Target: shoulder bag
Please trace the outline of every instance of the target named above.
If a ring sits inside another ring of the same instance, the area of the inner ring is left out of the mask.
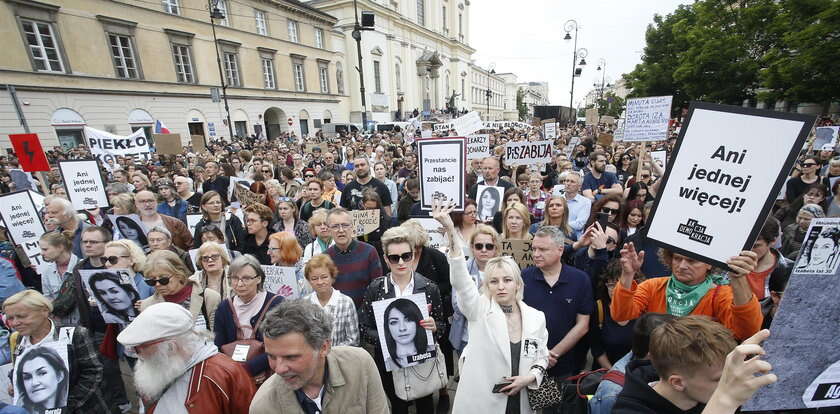
[[[222,345],[221,349],[223,353],[229,356],[236,361],[244,364],[247,361],[258,355],[264,353],[264,345],[262,341],[255,339],[257,330],[265,314],[277,298],[274,296],[261,312],[253,328],[253,331],[249,338],[245,338],[241,329],[237,314],[232,303],[232,298],[226,300],[231,311],[236,330],[236,340],[227,344]],[[247,347],[247,352],[242,355],[242,352],[236,353],[237,348],[244,349]]]
[[[438,344],[435,348],[436,354],[435,358],[431,358],[415,366],[401,368],[392,372],[395,393],[398,398],[405,401],[412,401],[430,395],[446,386],[448,381],[444,356]]]

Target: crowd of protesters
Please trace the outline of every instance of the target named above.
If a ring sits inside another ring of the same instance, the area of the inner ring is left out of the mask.
[[[600,367],[611,371],[589,403],[595,413],[733,412],[759,387],[775,380],[768,365],[745,364],[746,355],[759,354],[769,326],[812,218],[840,216],[840,160],[832,147],[803,150],[785,190],[750,251],[734,252],[727,273],[688,256],[656,247],[644,238],[644,229],[667,167],[652,160],[651,151],[673,152],[677,137],[642,145],[600,139],[610,126],[574,126],[559,130],[552,162],[545,165],[510,167],[503,158],[505,142],[542,139],[540,128],[489,129],[491,156],[471,162],[465,174],[465,211],[455,213],[445,201],[435,201],[433,211],[421,210],[416,148],[402,130],[301,139],[287,133],[270,140],[253,138],[212,141],[204,151],[185,148],[181,154],[151,154],[147,160],[116,156],[101,164],[111,207],[77,211],[70,203],[56,167],[43,176],[48,193],[40,214],[47,232],[40,239],[41,256],[30,256],[6,237],[0,244],[0,291],[6,327],[19,333],[9,351],[13,357],[58,335],[61,327],[74,326],[68,376],[73,379],[65,413],[214,413],[327,412],[406,413],[413,404],[417,413],[452,412],[532,413],[529,396],[550,378],[562,379]],[[406,402],[381,348],[372,303],[422,292],[429,304],[428,317],[414,320],[412,329],[429,330],[443,355],[450,385]],[[137,289],[129,307],[101,310],[83,285],[80,269],[127,269]],[[265,266],[291,267],[297,277],[301,300],[267,290]],[[529,241],[534,264],[525,267],[501,253],[503,243],[517,240]],[[374,210],[380,226],[368,234],[356,235],[354,210]],[[0,191],[21,190],[7,172],[20,168],[14,156],[1,157]],[[477,192],[480,185],[504,188],[498,212],[491,214]],[[47,151],[50,161],[91,158],[85,147]],[[443,247],[430,245],[429,226],[416,218],[434,218],[443,230]],[[133,368],[134,385],[122,382],[121,363]],[[105,323],[105,317],[121,317],[125,323]]]

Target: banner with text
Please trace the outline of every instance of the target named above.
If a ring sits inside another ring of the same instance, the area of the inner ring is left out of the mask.
[[[418,146],[419,174],[421,197],[421,209],[431,211],[433,199],[449,200],[453,199],[455,203],[455,211],[463,211],[465,198],[464,181],[466,161],[466,139],[462,137],[455,138],[423,139],[416,141]]]
[[[294,267],[290,267],[263,265],[262,268],[265,274],[264,289],[269,292],[279,295],[287,299],[296,299],[301,297],[301,288],[297,279]]]
[[[506,143],[505,148],[505,161],[509,166],[543,164],[552,162],[552,151],[553,141],[549,140],[539,141],[530,142],[526,141],[510,142]]]
[[[557,136],[557,124],[552,120],[553,121],[549,122],[543,124],[544,134],[544,138],[547,139],[555,139]]]
[[[66,192],[75,209],[80,210],[98,208],[105,208],[110,206],[105,187],[104,181],[99,169],[97,160],[66,160],[57,162],[64,184]]]
[[[622,137],[622,141],[654,141],[667,139],[668,125],[670,118],[672,100],[673,96],[659,96],[657,97],[649,97],[628,99],[626,106],[626,115]]]
[[[84,132],[88,142],[92,155],[105,164],[109,159],[113,159],[116,164],[116,156],[129,156],[133,158],[135,162],[142,161],[147,161],[150,157],[150,152],[148,140],[145,136],[142,128],[127,136],[122,136],[116,135],[89,127],[85,127]]]
[[[11,193],[0,195],[0,204],[4,208],[0,208],[0,217],[3,221],[10,237],[15,245],[23,245],[34,242],[36,245],[40,237],[45,231],[37,208],[28,190],[22,190]]]
[[[474,134],[467,136],[467,160],[478,159],[482,159],[490,156],[489,141],[489,134]]]
[[[696,102],[691,105],[690,111],[668,165],[649,223],[647,237],[661,246],[723,268],[728,259],[751,248],[796,157],[815,121],[813,116]]]

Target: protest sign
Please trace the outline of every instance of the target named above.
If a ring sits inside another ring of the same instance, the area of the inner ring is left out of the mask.
[[[36,206],[30,194],[30,190],[22,190],[14,192],[0,195],[0,204],[4,208],[0,208],[0,216],[14,245],[23,245],[30,242],[37,242],[45,230]]]
[[[21,169],[26,172],[50,171],[49,164],[37,134],[10,134],[9,137],[19,161]]]
[[[504,188],[499,186],[494,186],[478,185],[476,190],[477,206],[477,219],[480,221],[487,222],[492,221],[493,217],[501,210],[501,205],[504,192]]]
[[[149,143],[142,128],[127,136],[120,136],[85,126],[84,131],[92,155],[103,163],[107,163],[109,159],[117,163],[116,156],[125,156],[132,157],[135,162],[147,161],[150,157]]]
[[[376,210],[351,210],[350,212],[352,217],[354,230],[357,237],[368,234],[379,228],[380,224],[380,212],[377,208]]]
[[[463,211],[465,196],[464,184],[466,149],[466,140],[462,137],[452,138],[422,139],[417,141],[418,158],[420,167],[418,176],[420,183],[421,198],[420,205],[422,210],[431,210],[433,199],[450,200],[455,200],[455,211]]]
[[[187,214],[186,216],[188,231],[189,229],[190,234],[195,234],[195,230],[197,226],[197,225],[203,217],[203,215],[201,214]]]
[[[614,140],[614,138],[613,134],[605,133],[600,133],[597,139],[597,143],[600,144],[606,148],[607,147],[611,146]]]
[[[131,214],[129,215],[110,215],[108,216],[113,224],[115,240],[122,239],[127,239],[133,241],[145,250],[148,246],[148,243],[146,235],[148,231],[145,225],[137,214]]]
[[[82,210],[97,208],[106,208],[110,206],[105,188],[104,180],[102,176],[96,160],[63,160],[57,162],[62,178],[66,192],[75,209]]]
[[[840,232],[840,218],[813,219],[799,255],[799,259],[790,276],[781,301],[770,326],[772,334],[763,347],[765,351],[763,359],[770,363],[778,378],[777,383],[759,389],[755,396],[744,405],[742,411],[789,410],[840,406],[840,350],[837,346],[838,321],[840,317],[840,272],[838,268],[838,236]]]
[[[597,108],[590,108],[585,110],[585,124],[588,125],[598,125],[599,121],[599,112]]]
[[[452,128],[456,131],[459,136],[466,136],[482,129],[483,125],[478,113],[479,112],[473,111],[452,121]]]
[[[838,141],[838,133],[840,133],[840,126],[830,126],[826,127],[819,127],[815,128],[815,138],[813,144],[813,149],[818,151],[823,149],[824,146],[828,145],[833,149],[837,147]]]
[[[624,119],[619,119],[616,124],[614,135],[614,140],[615,142],[619,142],[623,141],[624,127],[624,123],[625,123]]]
[[[531,246],[531,241],[527,240],[508,240],[506,239],[501,241],[501,255],[512,257],[520,267],[520,269],[524,269],[530,266],[534,265]]]
[[[688,117],[670,159],[649,223],[647,237],[660,246],[722,268],[727,268],[725,262],[740,252],[751,248],[793,163],[815,120],[812,116],[696,102],[691,105]]]
[[[418,293],[397,298],[385,299],[373,302],[372,307],[385,367],[389,372],[402,367],[408,367],[417,365],[423,361],[436,356],[435,342],[430,331],[419,326],[418,322],[429,317],[428,305],[424,293]],[[404,351],[398,355],[396,341],[404,345],[399,348]]]
[[[490,156],[489,141],[489,134],[474,134],[467,136],[467,160],[478,159],[482,159]]]
[[[428,242],[427,247],[435,249],[447,254],[449,246],[448,239],[445,235],[445,229],[438,221],[432,218],[413,218],[413,220],[417,220],[426,231],[428,236]]]
[[[553,141],[549,140],[537,141],[531,142],[525,141],[507,142],[505,145],[505,161],[508,165],[512,166],[550,163],[552,160],[552,153]]]
[[[657,97],[634,98],[627,100],[626,113],[622,138],[625,141],[654,141],[667,139],[668,125],[670,118],[672,100],[673,96],[661,96]]]
[[[134,282],[134,271],[127,269],[78,269],[84,286],[88,293],[88,297],[95,300],[105,323],[128,324],[139,314],[139,310],[135,309],[134,304],[141,299]]]
[[[543,122],[544,136],[545,139],[555,139],[557,136],[557,125],[553,119],[550,120],[550,122]]]
[[[207,149],[205,136],[201,135],[191,135],[191,141],[192,147],[194,152],[198,152],[203,151]]]
[[[613,125],[617,122],[616,121],[615,117],[609,116],[603,115],[605,116],[601,116],[600,119],[601,123],[609,125]]]
[[[68,347],[72,342],[68,339],[60,339],[56,341],[44,341],[36,346],[27,346],[20,355],[15,358],[13,376],[14,395],[13,406],[22,407],[27,413],[59,414],[63,412],[68,405],[69,388],[79,386],[71,381],[68,354]],[[61,328],[62,333],[74,328]]]
[[[37,266],[39,266],[44,263],[45,263],[41,255],[40,245],[38,240],[26,242],[21,245],[25,253],[30,264]]]
[[[279,266],[263,265],[262,268],[265,274],[265,279],[264,286],[265,290],[288,299],[296,299],[301,297],[301,289],[296,276],[295,268]]]
[[[657,151],[651,151],[650,153],[651,159],[664,169],[666,167],[667,163],[667,154],[665,150],[659,150]]]
[[[153,139],[155,143],[155,149],[157,153],[162,155],[167,154],[181,154],[184,148],[181,139],[180,134],[153,134]]]

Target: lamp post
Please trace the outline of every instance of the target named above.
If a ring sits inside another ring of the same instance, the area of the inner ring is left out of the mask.
[[[572,64],[572,73],[570,97],[570,121],[573,125],[576,121],[576,116],[573,103],[574,93],[574,85],[575,77],[579,75],[582,70],[575,67],[578,65],[582,66],[586,65],[585,57],[588,55],[588,50],[584,48],[577,49],[578,23],[574,20],[569,20],[563,25],[566,33],[564,40],[572,40],[571,32],[574,31],[574,44]],[[579,55],[581,58],[580,63],[576,63]]]
[[[363,131],[366,130],[367,124],[366,104],[364,80],[363,62],[361,46],[361,31],[366,30],[374,30],[374,27],[370,26],[363,26],[360,24],[357,5],[357,1],[353,0],[354,10],[354,17],[355,19],[354,28],[351,35],[356,42],[357,48],[358,65],[357,69],[359,73],[360,85],[360,91],[362,110],[362,115],[361,113]]]
[[[487,100],[487,121],[491,120],[490,119],[490,100],[492,96],[492,91],[488,86],[488,88],[485,92]]]
[[[226,91],[227,86],[225,81],[224,72],[222,66],[215,26],[215,19],[224,19],[225,16],[218,7],[218,0],[208,0],[208,4],[210,12],[210,19],[214,41],[215,48],[223,98],[229,132],[229,137],[232,143],[234,138],[232,123],[230,116],[229,106]]]

